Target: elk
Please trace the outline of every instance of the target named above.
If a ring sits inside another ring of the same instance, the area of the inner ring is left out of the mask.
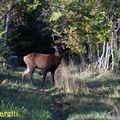
[[[66,48],[65,48],[63,44],[58,43],[57,45],[52,46],[55,50],[54,54],[49,54],[33,53],[29,54],[25,56],[24,57],[23,59],[26,65],[27,69],[23,72],[22,77],[22,83],[23,81],[24,80],[26,75],[29,74],[30,78],[30,82],[33,87],[32,79],[33,73],[36,68],[40,69],[42,71],[43,75],[42,88],[43,88],[47,73],[50,72],[51,72],[51,75],[53,84],[54,86],[54,75],[56,70],[61,62],[63,53],[64,53]]]

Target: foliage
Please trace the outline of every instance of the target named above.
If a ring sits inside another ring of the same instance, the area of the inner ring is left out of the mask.
[[[10,51],[10,47],[8,45],[7,47],[5,43],[5,39],[4,35],[5,35],[4,22],[1,22],[0,27],[1,28],[0,31],[0,56],[2,56],[6,57],[12,54],[12,51]]]
[[[6,9],[8,13],[9,8],[10,10],[10,20],[8,34],[7,45],[9,45],[11,50],[15,52],[18,56],[22,56],[28,53],[33,52],[37,52],[50,53],[54,51],[52,50],[50,50],[50,44],[51,40],[50,35],[51,34],[50,31],[47,31],[45,30],[46,24],[42,19],[42,12],[45,6],[47,6],[46,3],[42,2],[38,0],[16,0],[6,1],[6,2],[3,0],[2,4],[1,2],[2,7],[0,10],[0,14],[4,19],[1,20],[1,24],[2,23],[4,27],[3,30],[5,30],[5,25],[4,20],[5,22],[5,17],[3,17],[6,13]],[[2,33],[4,37],[3,31],[2,30],[0,36]],[[4,42],[6,41],[4,40],[3,40]],[[12,8],[14,9],[11,9]]]
[[[115,3],[108,1],[103,1],[89,0],[91,1],[85,0],[81,0],[83,1],[77,0],[69,0],[71,1],[63,0],[58,0],[57,2],[54,0],[52,0],[52,2],[48,0],[47,2],[49,3],[50,9],[50,10],[49,14],[46,15],[46,21],[48,21],[49,19],[51,29],[52,29],[54,35],[59,36],[67,45],[67,46],[71,48],[71,50],[77,53],[81,54],[86,52],[85,45],[86,44],[93,46],[97,46],[98,43],[101,43],[107,39],[110,38],[111,29],[111,22],[108,17],[111,12],[115,11],[115,12],[119,11],[119,7],[114,5],[115,4],[120,1],[116,1]],[[88,40],[88,35],[91,38],[89,39]]]
[[[54,52],[49,49],[50,47],[50,43],[54,40],[58,39],[56,40],[63,42],[67,45],[67,47],[71,49],[72,53],[77,54],[81,56],[84,56],[85,59],[92,58],[93,56],[97,59],[98,56],[99,58],[102,52],[101,45],[106,39],[106,41],[111,39],[111,34],[113,30],[112,26],[113,18],[113,14],[115,14],[119,19],[120,13],[119,0],[113,1],[105,0],[107,1],[93,0],[57,0],[59,1],[53,0],[47,0],[43,1],[37,0],[7,0],[9,1],[2,0],[2,1],[1,5],[4,6],[0,8],[0,15],[4,16],[4,15],[8,9],[9,10],[15,3],[15,8],[11,10],[9,31],[8,36],[8,44],[13,51],[17,53],[17,55],[22,56],[28,53],[33,52],[52,53]],[[1,23],[2,23],[3,29],[0,33],[0,37],[3,33],[3,37],[5,28],[4,18]],[[119,30],[118,32],[118,38],[119,36]],[[52,34],[54,38],[51,37]]]
[[[4,50],[4,46],[3,35],[5,32],[3,29],[3,25],[1,23],[0,25],[0,29],[1,27],[0,32],[0,54],[1,56]]]

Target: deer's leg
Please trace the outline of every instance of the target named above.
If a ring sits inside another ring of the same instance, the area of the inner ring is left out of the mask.
[[[55,71],[51,71],[51,75],[53,84],[53,87],[55,85],[54,81],[54,77]]]
[[[26,75],[30,72],[30,69],[28,68],[23,72],[22,77],[22,82],[23,84],[23,80],[24,80]]]
[[[32,78],[33,76],[34,68],[33,68],[29,71],[30,81],[31,86],[33,86]]]
[[[43,77],[42,88],[43,88],[46,77],[47,73],[47,71],[44,71],[43,73]]]
[[[33,86],[32,81],[32,77],[34,70],[34,68],[32,67],[27,67],[27,69],[23,72],[22,77],[22,82],[23,84],[23,80],[24,80],[26,75],[29,74],[30,78],[30,82]]]

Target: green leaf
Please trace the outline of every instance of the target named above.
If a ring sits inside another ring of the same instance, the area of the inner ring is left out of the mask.
[[[6,31],[2,31],[1,33],[0,31],[0,38],[2,38],[2,37],[5,32]]]

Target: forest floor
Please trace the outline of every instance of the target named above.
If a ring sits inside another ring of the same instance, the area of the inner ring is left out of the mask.
[[[112,79],[105,77],[100,77],[103,78],[98,80],[94,79],[91,79],[91,78],[84,83],[86,85],[79,85],[79,87],[81,87],[79,92],[66,92],[62,89],[58,89],[52,86],[52,83],[50,79],[49,74],[45,82],[45,87],[48,91],[44,92],[44,93],[39,91],[38,86],[41,85],[42,80],[41,79],[42,75],[41,77],[36,71],[34,74],[33,78],[33,82],[35,87],[32,87],[29,82],[28,78],[26,79],[22,85],[21,84],[21,75],[23,71],[23,69],[18,69],[20,70],[17,70],[13,73],[9,75],[4,75],[0,74],[0,92],[1,90],[0,99],[0,118],[1,120],[5,120],[9,118],[9,120],[120,120],[120,78],[119,76],[111,78]],[[12,112],[10,111],[14,111],[18,114],[17,115],[12,117],[10,115],[6,115],[6,117],[2,117],[1,111],[2,112]]]

